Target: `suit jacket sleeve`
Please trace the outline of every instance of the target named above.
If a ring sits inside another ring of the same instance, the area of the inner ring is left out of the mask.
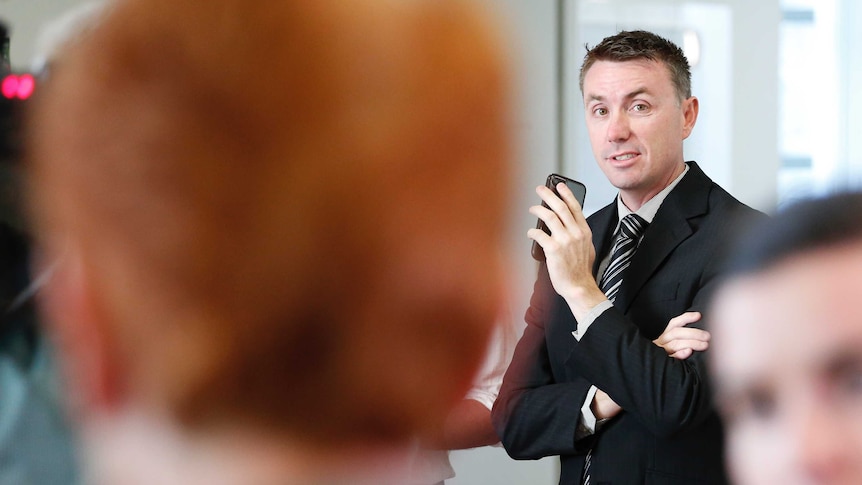
[[[640,327],[616,307],[612,307],[597,318],[572,352],[571,363],[579,369],[582,376],[606,392],[628,413],[633,415],[655,435],[665,437],[694,428],[702,423],[712,412],[712,399],[706,367],[706,353],[696,352],[686,360],[672,359],[663,349],[652,342],[656,335],[644,335]],[[705,277],[711,281],[700,289],[688,311],[696,311],[703,307],[702,301],[711,290],[714,274]],[[702,322],[697,323],[688,327],[702,326]]]
[[[552,301],[556,295],[550,284],[546,268],[542,264],[526,316],[527,326],[515,349],[513,360],[506,373],[501,390],[492,412],[493,423],[507,452],[515,459],[535,459],[550,455],[569,454],[587,450],[586,446],[576,446],[575,435],[579,420],[580,410],[590,387],[589,381],[578,377],[573,381],[554,375],[546,342],[544,325],[552,309]],[[575,337],[569,335],[573,343]]]
[[[686,311],[700,310],[717,274],[716,262],[711,261],[691,266],[697,277],[680,278],[675,274],[669,275],[669,279],[693,281],[691,289],[676,289],[685,306],[656,304],[654,300],[667,290],[665,286],[658,284],[647,286],[626,314],[616,305],[599,315],[579,342],[570,334],[576,324],[563,300],[553,291],[546,267],[542,264],[526,316],[527,326],[518,344],[492,414],[494,425],[508,453],[515,459],[533,459],[551,455],[584,453],[595,437],[575,440],[581,408],[591,384],[606,392],[628,413],[632,414],[656,436],[668,436],[697,426],[711,414],[711,397],[706,374],[704,354],[699,352],[686,360],[676,360],[652,342],[665,327],[669,319]],[[568,319],[573,323],[571,328],[550,330],[547,325],[557,325]],[[551,355],[569,355],[564,363],[552,362]],[[633,321],[628,314],[639,315],[638,322]],[[702,322],[688,326],[702,326]]]

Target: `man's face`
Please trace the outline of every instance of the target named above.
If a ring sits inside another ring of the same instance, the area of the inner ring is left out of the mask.
[[[680,102],[666,65],[645,59],[622,62],[598,61],[586,72],[583,89],[586,122],[595,159],[611,184],[620,190],[628,207],[635,210],[670,183],[683,169],[683,140],[688,137],[696,120],[698,105],[695,97]]]
[[[862,243],[811,252],[789,260],[764,273],[735,280],[719,292],[713,311],[712,370],[716,381],[717,403],[726,425],[729,467],[735,482],[742,485],[811,483],[862,484],[862,314],[858,310],[862,280]]]

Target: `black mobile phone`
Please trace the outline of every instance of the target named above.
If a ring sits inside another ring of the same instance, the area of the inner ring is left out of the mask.
[[[546,180],[546,186],[552,189],[555,194],[559,196],[556,186],[562,182],[572,191],[579,204],[583,207],[586,192],[586,188],[584,184],[573,179],[557,174],[550,174]],[[538,261],[545,261],[545,256],[543,249],[537,242],[533,241],[531,252],[532,257]],[[542,220],[538,218],[537,228],[542,230],[549,235],[550,231]],[[543,200],[542,205],[547,208],[547,205]]]

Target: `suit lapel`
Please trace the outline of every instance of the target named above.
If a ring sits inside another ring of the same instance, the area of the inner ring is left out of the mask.
[[[628,268],[614,303],[622,312],[626,312],[639,291],[673,251],[694,232],[689,220],[707,213],[709,193],[712,182],[699,168],[694,162],[689,162],[690,168],[688,173],[671,192],[664,201],[646,232],[643,239]]]

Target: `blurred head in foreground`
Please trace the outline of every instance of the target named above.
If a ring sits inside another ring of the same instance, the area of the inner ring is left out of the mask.
[[[46,315],[58,336],[86,440],[108,449],[115,429],[135,429],[138,421],[184,442],[206,441],[246,448],[259,437],[300,454],[337,453],[388,447],[440,424],[449,406],[463,396],[482,353],[503,291],[498,246],[504,231],[509,151],[506,72],[494,32],[477,9],[461,1],[248,2],[240,0],[128,0],[112,5],[98,26],[67,49],[52,71],[30,120],[31,208],[44,261],[61,260],[43,300]]]
[[[729,469],[738,484],[862,483],[862,314],[859,310],[862,286],[862,194],[842,194],[795,204],[747,233],[734,249],[735,261],[714,302],[711,325],[714,344],[711,349],[712,370],[717,383],[718,405],[726,421]]]

